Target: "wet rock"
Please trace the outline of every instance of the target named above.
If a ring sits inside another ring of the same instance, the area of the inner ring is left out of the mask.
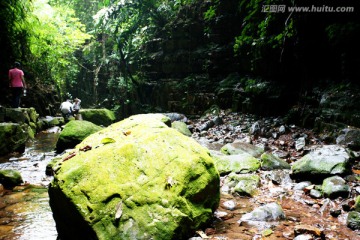
[[[306,144],[306,140],[305,137],[302,137],[298,138],[295,142],[295,149],[298,151],[302,150],[302,148],[303,150]]]
[[[282,184],[284,185],[288,185],[292,183],[292,181],[289,175],[289,171],[287,170],[272,170],[274,171],[270,171],[269,174],[266,174],[266,178],[268,178],[274,184],[278,185]]]
[[[311,189],[309,193],[309,195],[313,198],[318,199],[322,197],[322,194],[319,190],[315,189]]]
[[[286,131],[286,129],[284,125],[281,125],[279,128],[279,134],[284,134]]]
[[[177,130],[181,133],[185,135],[186,136],[191,136],[192,134],[188,128],[186,124],[186,123],[179,121],[174,121],[173,123],[172,121],[171,127]]]
[[[355,211],[351,211],[351,213],[350,211],[347,217],[346,223],[349,228],[355,230],[359,230],[360,228],[360,213]]]
[[[252,156],[257,158],[261,156],[262,153],[264,153],[264,150],[261,148],[251,144],[245,142],[239,141],[234,141],[236,142],[226,144],[221,148],[221,152],[228,155],[241,154],[246,153],[252,155]]]
[[[33,138],[34,134],[33,130],[27,124],[9,123],[0,123],[0,156],[5,155],[12,152],[24,152],[25,148],[25,144],[29,139]]]
[[[276,221],[285,219],[285,215],[282,208],[278,203],[273,202],[259,207],[252,211],[252,212],[244,214],[241,218],[240,221]]]
[[[285,161],[277,157],[270,153],[264,153],[260,156],[261,168],[262,170],[266,170],[283,169],[289,169],[291,168],[289,164]]]
[[[351,158],[346,149],[340,146],[336,145],[326,145],[315,149],[294,163],[291,168],[292,170],[291,178],[298,180],[308,180],[321,181],[325,178],[329,176],[336,175],[344,175],[351,172],[351,168],[350,164]]]
[[[102,109],[81,109],[80,112],[82,119],[93,123],[94,124],[100,126],[108,126],[113,123],[116,119],[115,114],[113,111],[104,108]]]
[[[301,225],[296,225],[294,228],[294,232],[295,236],[306,234],[309,234],[313,236],[314,237],[319,238],[317,237],[323,238],[324,236],[324,231],[316,227],[314,227],[310,225],[306,225],[300,224]]]
[[[235,201],[231,200],[229,200],[224,202],[223,201],[222,205],[225,209],[233,211],[234,209],[235,211],[236,205],[237,205]]]
[[[228,174],[232,172],[237,173],[246,173],[253,172],[259,169],[260,167],[260,161],[249,154],[246,153],[233,155],[225,155],[219,152],[211,152],[211,156],[213,157],[215,164],[220,174],[223,175]]]
[[[298,183],[294,186],[294,190],[303,190],[307,187],[313,184],[309,181],[304,181],[299,183]]]
[[[9,170],[0,170],[0,184],[2,184],[5,188],[10,189],[14,187],[23,183],[23,180],[21,174],[17,171],[7,169]]]
[[[356,128],[346,128],[341,131],[341,135],[338,136],[336,140],[336,143],[342,145],[344,145],[349,148],[355,151],[356,151],[360,150],[360,129]]]
[[[52,182],[49,187],[50,204],[59,234],[59,238],[64,239],[186,239],[213,217],[213,212],[217,209],[220,199],[220,180],[218,172],[206,148],[202,147],[194,140],[167,126],[168,118],[161,114],[145,114],[133,116],[110,126],[89,136],[74,149],[75,153],[86,146],[97,146],[88,151],[83,152],[62,163],[61,167],[56,173]],[[114,139],[103,145],[103,138]]]
[[[82,121],[74,120],[67,123],[64,128],[61,132],[59,136],[58,140],[56,144],[56,149],[57,153],[60,153],[67,149],[71,149],[73,148],[83,140],[90,135],[102,129],[102,127],[96,125],[88,121]]]
[[[253,123],[250,129],[249,133],[252,135],[259,135],[261,133],[261,129],[260,122],[258,121],[254,123]]]
[[[338,176],[335,176],[331,177],[324,179],[322,187],[322,191],[323,191],[325,197],[328,197],[333,199],[338,197],[342,197],[347,198],[349,195],[350,191],[350,187],[347,185],[346,186],[346,181],[342,178]]]
[[[236,174],[232,173],[226,178],[225,183],[226,185],[231,186],[231,192],[235,193],[235,192],[243,196],[252,196],[257,193],[256,192],[257,188],[259,187],[260,181],[260,177],[256,175],[248,174]]]

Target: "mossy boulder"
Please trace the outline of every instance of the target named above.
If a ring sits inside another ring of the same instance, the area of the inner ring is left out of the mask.
[[[0,123],[0,155],[5,155],[12,152],[23,152],[25,149],[25,145],[27,140],[34,136],[34,134],[31,128],[27,124],[9,123]]]
[[[356,211],[350,211],[348,215],[346,221],[347,226],[351,229],[355,230],[359,230],[360,228],[360,213]]]
[[[187,136],[191,136],[192,134],[190,130],[188,128],[186,123],[179,121],[176,121],[172,122],[172,123],[171,127],[177,130],[181,133]]]
[[[81,109],[80,112],[82,119],[93,123],[100,126],[108,126],[112,124],[116,120],[115,113],[112,111],[104,108],[102,109]]]
[[[218,170],[221,175],[225,175],[231,173],[231,172],[236,173],[246,173],[253,172],[259,169],[260,167],[260,161],[256,158],[251,155],[246,153],[231,155],[226,155],[219,152],[213,151],[210,153],[214,160],[216,166]]]
[[[313,180],[319,182],[328,177],[336,175],[345,175],[351,172],[351,163],[352,159],[350,155],[347,150],[343,147],[336,145],[325,145],[314,150],[308,154],[303,157],[292,165],[291,170],[292,170],[291,177],[297,180]]]
[[[270,153],[264,153],[260,156],[261,168],[262,170],[266,170],[283,169],[289,169],[292,167],[287,162],[280,158]]]
[[[170,123],[170,119],[161,114],[145,114],[133,116],[110,126],[89,136],[72,151],[62,156],[61,167],[55,171],[54,179],[49,187],[50,205],[52,209],[60,238],[65,239],[186,239],[207,222],[212,219],[213,213],[218,206],[220,198],[220,182],[219,175],[210,156],[208,151],[194,140],[169,127],[164,122]]]
[[[73,148],[83,140],[90,135],[102,129],[101,127],[87,121],[80,121],[74,120],[69,122],[64,126],[64,127],[59,136],[58,140],[56,144],[56,151],[59,153],[63,152],[64,150]]]
[[[325,197],[331,198],[333,199],[339,197],[347,198],[348,197],[350,192],[350,188],[346,183],[346,181],[342,178],[338,176],[334,176],[324,179],[322,186],[322,190],[324,194]]]
[[[0,170],[0,182],[4,187],[9,189],[14,187],[23,183],[23,181],[22,177],[18,171],[6,169],[7,170]]]

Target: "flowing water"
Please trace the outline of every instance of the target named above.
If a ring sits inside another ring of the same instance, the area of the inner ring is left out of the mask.
[[[46,164],[51,160],[54,155],[54,149],[59,133],[59,128],[54,128],[44,132],[39,133],[34,140],[29,141],[26,145],[26,151],[22,154],[14,154],[0,158],[0,169],[11,169],[20,171],[24,184],[11,190],[0,189],[0,240],[11,240],[15,239],[24,240],[39,240],[43,239],[50,240],[56,240],[57,233],[49,204],[49,199],[47,189],[48,185],[53,178],[45,175]]]

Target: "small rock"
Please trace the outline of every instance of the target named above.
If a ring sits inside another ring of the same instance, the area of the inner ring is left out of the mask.
[[[319,191],[315,189],[311,189],[309,193],[309,195],[313,198],[318,199],[322,197],[322,193]]]
[[[226,201],[222,204],[225,209],[233,211],[231,210],[234,210],[236,207],[236,202],[232,200],[228,200],[230,201]]]
[[[301,182],[297,184],[294,186],[294,190],[304,190],[304,189],[312,184],[310,181],[304,181],[302,182]]]

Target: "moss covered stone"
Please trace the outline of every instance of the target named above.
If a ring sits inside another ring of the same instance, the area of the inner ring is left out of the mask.
[[[115,114],[114,112],[104,108],[102,109],[81,109],[80,112],[82,119],[93,123],[100,126],[108,126],[113,123],[116,119]]]
[[[287,162],[274,155],[270,153],[263,153],[260,158],[261,164],[261,169],[264,170],[285,169],[289,169],[292,167]]]
[[[186,123],[179,121],[176,121],[172,122],[172,123],[171,127],[177,130],[181,133],[187,136],[191,136],[192,134],[190,130],[188,128],[186,124]]]
[[[223,175],[233,172],[236,173],[246,173],[253,172],[259,169],[260,167],[260,161],[256,158],[249,154],[245,153],[233,155],[225,155],[220,153],[214,152],[211,153],[211,154],[215,162],[215,164],[220,174]]]
[[[146,114],[133,116],[91,135],[78,145],[74,151],[63,156],[63,161],[60,169],[56,171],[54,179],[49,188],[50,204],[52,208],[60,237],[66,239],[185,239],[201,226],[212,218],[213,212],[219,204],[219,175],[207,150],[192,139],[167,126],[164,122],[170,122],[168,118],[160,114]],[[85,152],[85,148],[92,149]]]
[[[23,183],[22,177],[21,176],[19,172],[14,170],[0,170],[0,183],[6,188],[12,188]]]
[[[101,127],[87,121],[80,121],[74,120],[67,123],[64,128],[61,132],[58,140],[56,146],[56,151],[59,153],[67,149],[73,148],[88,136],[102,129]]]
[[[356,211],[353,211],[349,212],[346,222],[347,226],[352,229],[355,230],[359,230],[360,228],[360,213]]]
[[[33,136],[33,133],[31,129],[28,125],[24,124],[21,125],[17,123],[0,123],[0,155],[4,155],[15,151],[19,152],[23,152],[25,149],[25,144],[27,140]]]

